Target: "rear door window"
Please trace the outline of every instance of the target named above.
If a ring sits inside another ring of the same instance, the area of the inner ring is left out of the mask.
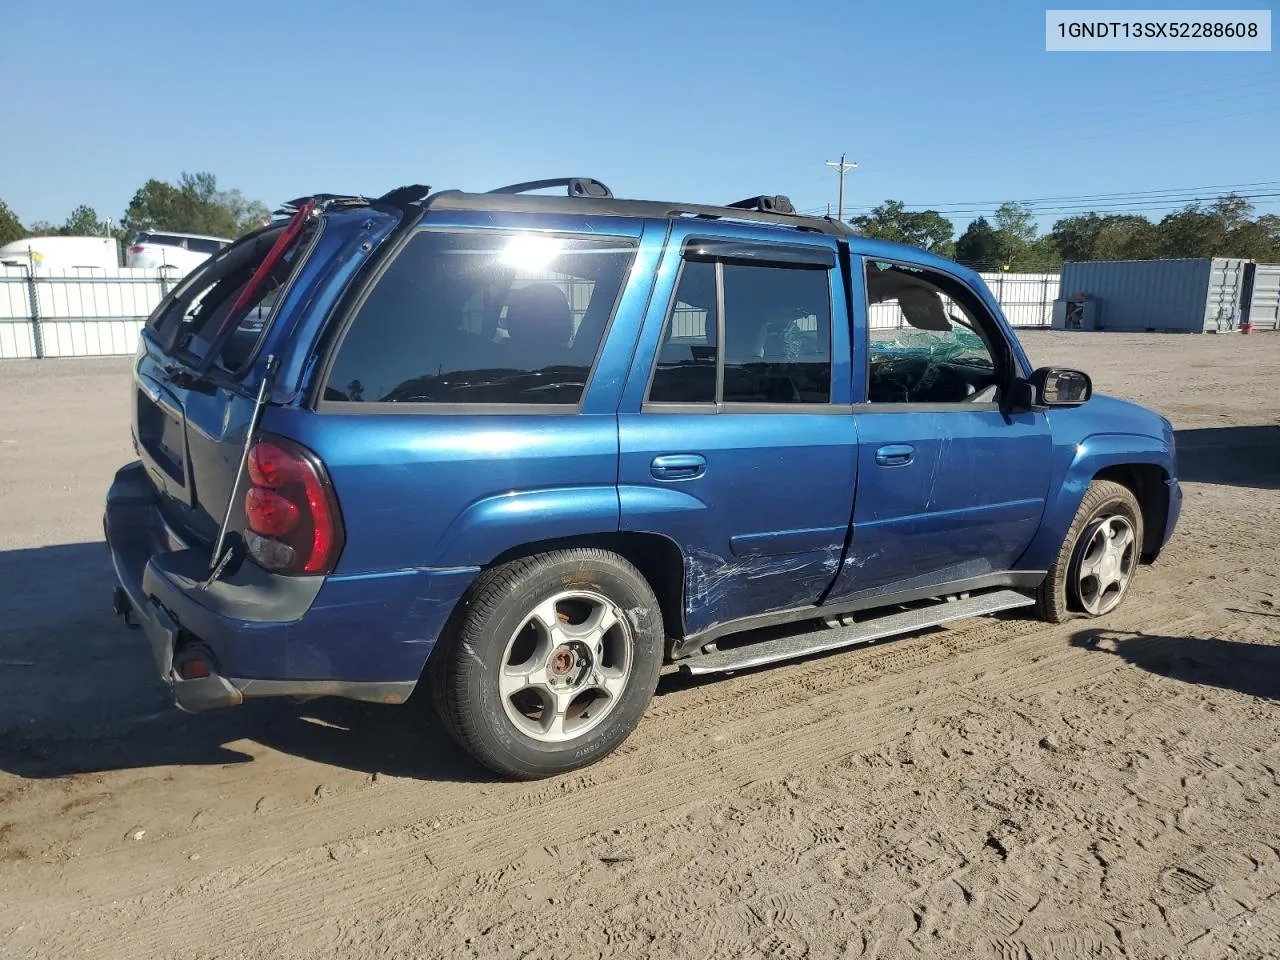
[[[570,239],[530,233],[453,233],[427,230],[412,237],[360,304],[339,346],[322,396],[325,401],[348,403],[575,405],[580,401],[635,251],[625,239]]]
[[[194,238],[188,238],[187,245],[187,249],[194,252],[211,255],[218,252],[225,244],[217,240],[212,239]]]
[[[792,265],[684,260],[656,361],[647,402],[687,404],[740,404],[823,404],[830,403],[832,372],[830,269],[818,263]],[[758,249],[762,258],[771,255],[768,247]]]

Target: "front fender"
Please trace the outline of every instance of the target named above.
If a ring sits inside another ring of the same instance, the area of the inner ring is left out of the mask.
[[[1082,441],[1057,445],[1053,449],[1053,466],[1046,510],[1038,532],[1017,564],[1018,569],[1045,570],[1054,562],[1090,482],[1101,471],[1109,467],[1138,464],[1158,466],[1167,478],[1173,475],[1173,463],[1170,451],[1162,440],[1141,434],[1115,433],[1097,433],[1086,436]]]

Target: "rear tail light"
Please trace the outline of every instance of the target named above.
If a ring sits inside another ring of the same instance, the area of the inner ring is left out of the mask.
[[[290,441],[273,437],[257,442],[250,451],[247,466],[252,485],[245,494],[246,545],[250,556],[265,569],[292,575],[315,575],[329,573],[334,569],[344,541],[341,517],[335,494],[323,464],[313,453]]]
[[[130,247],[128,252],[132,254],[138,254],[144,251],[144,247],[138,245]]]
[[[176,669],[180,679],[189,680],[205,678],[212,674],[209,665],[204,659],[195,658],[185,660],[178,665]]]

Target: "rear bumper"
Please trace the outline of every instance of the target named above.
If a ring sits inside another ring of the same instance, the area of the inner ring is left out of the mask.
[[[383,575],[294,578],[274,576],[249,563],[204,589],[210,560],[208,550],[188,545],[161,519],[152,486],[140,462],[119,470],[107,498],[103,526],[119,586],[112,597],[115,608],[145,634],[158,672],[182,708],[193,710],[235,705],[252,696],[337,696],[376,702],[402,703],[412,692],[434,642],[458,599],[477,573],[474,569],[396,571]],[[210,675],[184,680],[177,669],[188,659],[203,659]]]

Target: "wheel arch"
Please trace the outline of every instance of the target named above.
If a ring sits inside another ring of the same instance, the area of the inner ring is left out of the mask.
[[[1146,462],[1113,464],[1099,469],[1092,475],[1091,480],[1109,480],[1129,489],[1138,501],[1142,511],[1143,527],[1142,562],[1151,563],[1160,552],[1169,505],[1168,473],[1158,464]]]
[[[685,631],[683,612],[685,561],[680,547],[668,537],[653,533],[611,532],[560,537],[527,542],[505,550],[482,568],[489,569],[511,561],[552,551],[586,547],[601,549],[617,554],[637,568],[657,597],[667,638],[682,637]]]
[[[1039,529],[1017,564],[1018,569],[1047,569],[1052,564],[1090,484],[1095,479],[1114,479],[1134,492],[1142,508],[1144,532],[1142,554],[1143,562],[1151,562],[1159,552],[1168,520],[1169,488],[1167,481],[1172,474],[1171,454],[1161,440],[1138,434],[1107,433],[1090,435],[1079,440],[1064,440],[1055,444],[1053,472],[1045,510]]]

